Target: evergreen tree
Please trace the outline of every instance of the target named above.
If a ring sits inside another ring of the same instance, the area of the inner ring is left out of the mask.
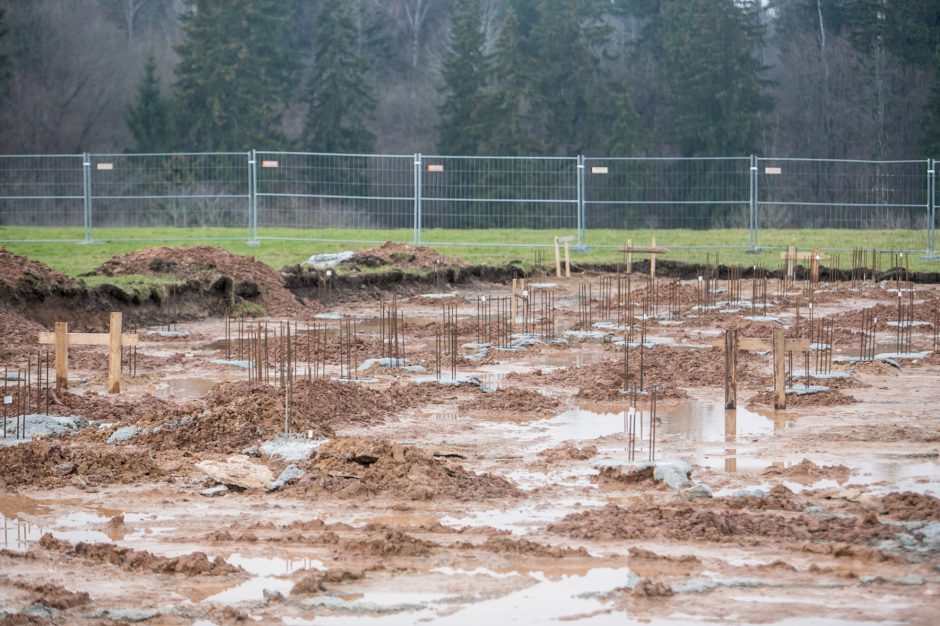
[[[145,64],[144,75],[140,81],[136,100],[125,108],[124,119],[135,141],[135,152],[160,152],[172,149],[174,143],[171,136],[169,102],[161,95],[159,83],[156,73],[156,63],[152,53]]]
[[[442,73],[443,83],[441,89],[443,99],[439,107],[440,122],[438,128],[438,149],[442,155],[478,155],[484,142],[485,91],[488,71],[487,60],[484,55],[485,35],[483,29],[483,9],[481,0],[464,0],[458,7],[453,20],[450,49],[445,57]]]
[[[760,116],[772,105],[763,92],[767,82],[761,77],[765,69],[753,52],[762,45],[763,31],[752,5],[729,0],[662,0],[661,28],[657,34],[662,47],[663,76],[668,85],[672,124],[682,156],[715,156],[748,154],[757,150],[760,131]]]
[[[292,15],[296,7],[294,3],[277,0],[188,0],[191,9],[183,18],[183,41],[177,48],[180,58],[176,71],[175,100],[184,147],[193,150],[245,150],[251,147],[263,148],[280,141],[279,120],[289,96],[297,67],[289,44]]]
[[[923,131],[923,144],[924,156],[940,160],[940,44],[938,44],[934,56],[934,78],[931,90],[925,108]]]
[[[495,48],[491,70],[491,79],[493,86],[486,108],[485,153],[511,156],[541,154],[544,148],[539,138],[540,134],[531,106],[531,68],[534,60],[529,53],[531,49],[527,31],[529,27],[519,19],[514,8],[510,6],[503,19]]]
[[[314,44],[314,63],[304,99],[309,106],[304,128],[303,141],[306,148],[319,152],[369,153],[373,150],[375,136],[367,127],[366,120],[372,116],[376,103],[366,79],[368,67],[357,46],[357,31],[346,0],[325,0],[320,11]]]

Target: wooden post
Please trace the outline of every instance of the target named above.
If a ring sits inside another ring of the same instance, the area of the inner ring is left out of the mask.
[[[109,359],[108,394],[115,394],[120,393],[121,359],[121,348],[122,316],[122,312],[112,312],[110,315],[109,338]]]
[[[67,389],[68,385],[68,322],[55,322],[55,335],[54,339],[55,353],[56,388],[59,389]]]
[[[787,249],[787,259],[786,268],[787,276],[788,280],[792,281],[793,279],[795,261],[797,257],[796,246],[790,245]]]
[[[632,272],[632,252],[626,252],[626,272],[631,275]],[[632,239],[628,239],[626,245],[627,249],[632,249]]]
[[[786,359],[785,346],[784,329],[780,327],[775,327],[773,331],[773,358],[774,380],[774,392],[775,396],[774,403],[775,409],[786,409],[785,373],[785,363]]]
[[[567,238],[564,241],[564,246],[565,268],[565,277],[570,279],[570,263],[569,246],[569,242]]]
[[[650,278],[651,282],[655,282],[656,268],[656,254],[650,254]],[[654,233],[651,239],[651,248],[656,248],[656,238]]]
[[[733,329],[727,329],[725,333],[725,409],[736,409],[736,380],[737,358],[737,331]]]
[[[554,251],[556,274],[556,278],[561,278],[561,269],[560,258],[559,243],[557,235],[554,239]]]
[[[517,316],[517,303],[516,299],[517,285],[517,279],[513,277],[512,282],[511,305],[511,326],[515,324]]]

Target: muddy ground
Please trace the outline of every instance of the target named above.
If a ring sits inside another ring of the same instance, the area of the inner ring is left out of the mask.
[[[791,336],[808,334],[804,286],[783,295],[777,280],[770,280],[767,310],[751,308],[751,280],[744,281],[741,301],[700,311],[695,282],[683,283],[673,316],[665,286],[646,323],[642,392],[625,394],[623,336],[631,324],[639,335],[642,300],[629,312],[600,300],[602,273],[536,278],[527,290],[554,292],[555,328],[515,320],[515,345],[482,345],[505,330],[478,324],[478,302],[510,295],[504,278],[445,284],[446,299],[433,292],[448,261],[420,250],[383,247],[361,254],[361,262],[407,264],[435,274],[409,287],[391,285],[405,322],[401,369],[366,361],[388,355],[379,321],[381,285],[324,293],[311,286],[316,274],[263,272],[248,260],[202,247],[183,255],[155,250],[114,258],[99,272],[174,274],[192,286],[152,302],[123,302],[125,315],[140,320],[176,313],[176,325],[142,325],[135,370],[125,371],[121,395],[105,395],[107,360],[103,347],[70,349],[69,388],[39,392],[39,409],[69,426],[66,433],[16,441],[11,417],[0,454],[0,624],[322,624],[639,623],[934,624],[940,603],[940,367],[933,328],[940,287],[918,285],[910,353],[896,354],[892,282],[819,284],[814,315],[834,320],[833,374],[810,379],[830,389],[809,395],[788,394],[788,409],[773,410],[771,357],[759,352],[740,352],[736,410],[724,410],[723,328],[766,339],[778,324]],[[22,369],[40,331],[57,318],[77,326],[99,324],[115,300],[94,296],[44,267],[0,255],[0,276],[9,297],[0,310],[0,368]],[[280,313],[231,325],[186,299],[215,283],[229,301],[242,282],[241,295]],[[248,361],[249,327],[268,323],[270,366],[259,381]],[[858,364],[860,311],[878,311],[877,360]],[[443,301],[457,306],[456,380],[448,353],[438,356]],[[285,341],[273,339],[288,319],[298,323],[288,371]],[[640,349],[632,347],[626,387],[638,386]],[[583,283],[593,285],[589,321],[577,297]],[[356,341],[342,339],[341,323],[357,319]],[[630,407],[639,409],[633,442],[625,431]],[[11,380],[5,390],[16,407],[24,391]],[[54,294],[27,308],[22,294]],[[726,300],[727,281],[719,280],[713,302]],[[642,294],[647,278],[634,273],[631,285]],[[447,264],[448,282],[467,269]],[[322,338],[308,358],[306,336]],[[83,302],[58,309],[70,294]],[[796,333],[797,304],[804,319]],[[286,406],[291,434],[284,438]],[[52,418],[30,416],[32,426]]]

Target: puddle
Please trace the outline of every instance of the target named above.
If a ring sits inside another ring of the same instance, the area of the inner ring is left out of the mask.
[[[300,571],[310,569],[321,571],[326,571],[326,567],[322,561],[305,557],[291,558],[269,557],[247,557],[235,552],[224,560],[232,565],[241,567],[250,573],[258,577],[268,577],[287,576]]]
[[[550,506],[546,505],[524,504],[505,510],[495,509],[475,512],[462,517],[445,516],[439,520],[442,525],[449,526],[458,530],[469,527],[490,527],[511,532],[513,535],[522,536],[537,530],[549,523],[557,520],[574,511],[578,511],[590,507],[600,507],[607,504],[606,500],[580,498],[578,499],[565,499],[556,501]]]
[[[254,578],[207,597],[202,601],[207,603],[228,604],[233,604],[245,602],[258,602],[264,599],[264,591],[276,591],[287,597],[294,585],[293,581],[286,579],[274,577],[263,576]]]
[[[216,385],[220,384],[219,380],[200,378],[179,378],[175,379],[166,379],[157,386],[153,394],[159,398],[164,398],[174,397],[180,399],[198,399],[207,396]]]

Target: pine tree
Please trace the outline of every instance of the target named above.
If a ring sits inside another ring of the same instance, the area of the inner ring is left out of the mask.
[[[534,61],[529,52],[531,48],[527,32],[528,25],[523,23],[517,15],[515,9],[510,6],[503,19],[495,48],[491,69],[492,90],[486,106],[484,151],[490,154],[514,156],[519,155],[538,155],[544,150],[539,138],[540,133],[531,109],[531,90],[530,69]]]
[[[162,96],[156,72],[156,63],[152,53],[146,62],[143,76],[139,84],[136,100],[125,108],[124,119],[135,141],[135,152],[161,152],[171,149],[174,143],[171,136],[170,123],[170,110],[168,101]]]
[[[451,35],[451,45],[444,62],[442,73],[443,82],[440,91],[444,97],[438,109],[440,114],[438,149],[441,154],[456,155],[478,155],[485,140],[484,120],[485,114],[486,83],[488,71],[487,60],[484,55],[485,35],[483,29],[483,9],[481,0],[465,0],[456,8]]]
[[[767,84],[762,76],[765,69],[753,53],[762,43],[763,30],[750,6],[731,0],[663,0],[661,25],[659,36],[663,54],[663,74],[669,88],[672,123],[682,156],[715,156],[748,154],[757,150],[760,132],[760,115],[770,108],[770,102],[763,92]]]
[[[373,150],[375,139],[366,122],[374,112],[376,101],[366,80],[368,66],[357,45],[357,32],[347,2],[343,0],[325,0],[320,11],[314,44],[314,64],[304,98],[309,107],[302,135],[305,148],[319,152],[369,153]]]
[[[934,56],[934,78],[929,96],[926,103],[923,127],[923,136],[922,140],[924,155],[931,158],[940,159],[940,44],[938,44]]]
[[[291,18],[296,4],[279,0],[188,0],[191,9],[183,18],[183,42],[176,48],[181,58],[176,68],[175,101],[184,148],[195,150],[245,150],[252,147],[263,148],[280,142],[279,121],[293,85],[297,67],[289,45]]]

